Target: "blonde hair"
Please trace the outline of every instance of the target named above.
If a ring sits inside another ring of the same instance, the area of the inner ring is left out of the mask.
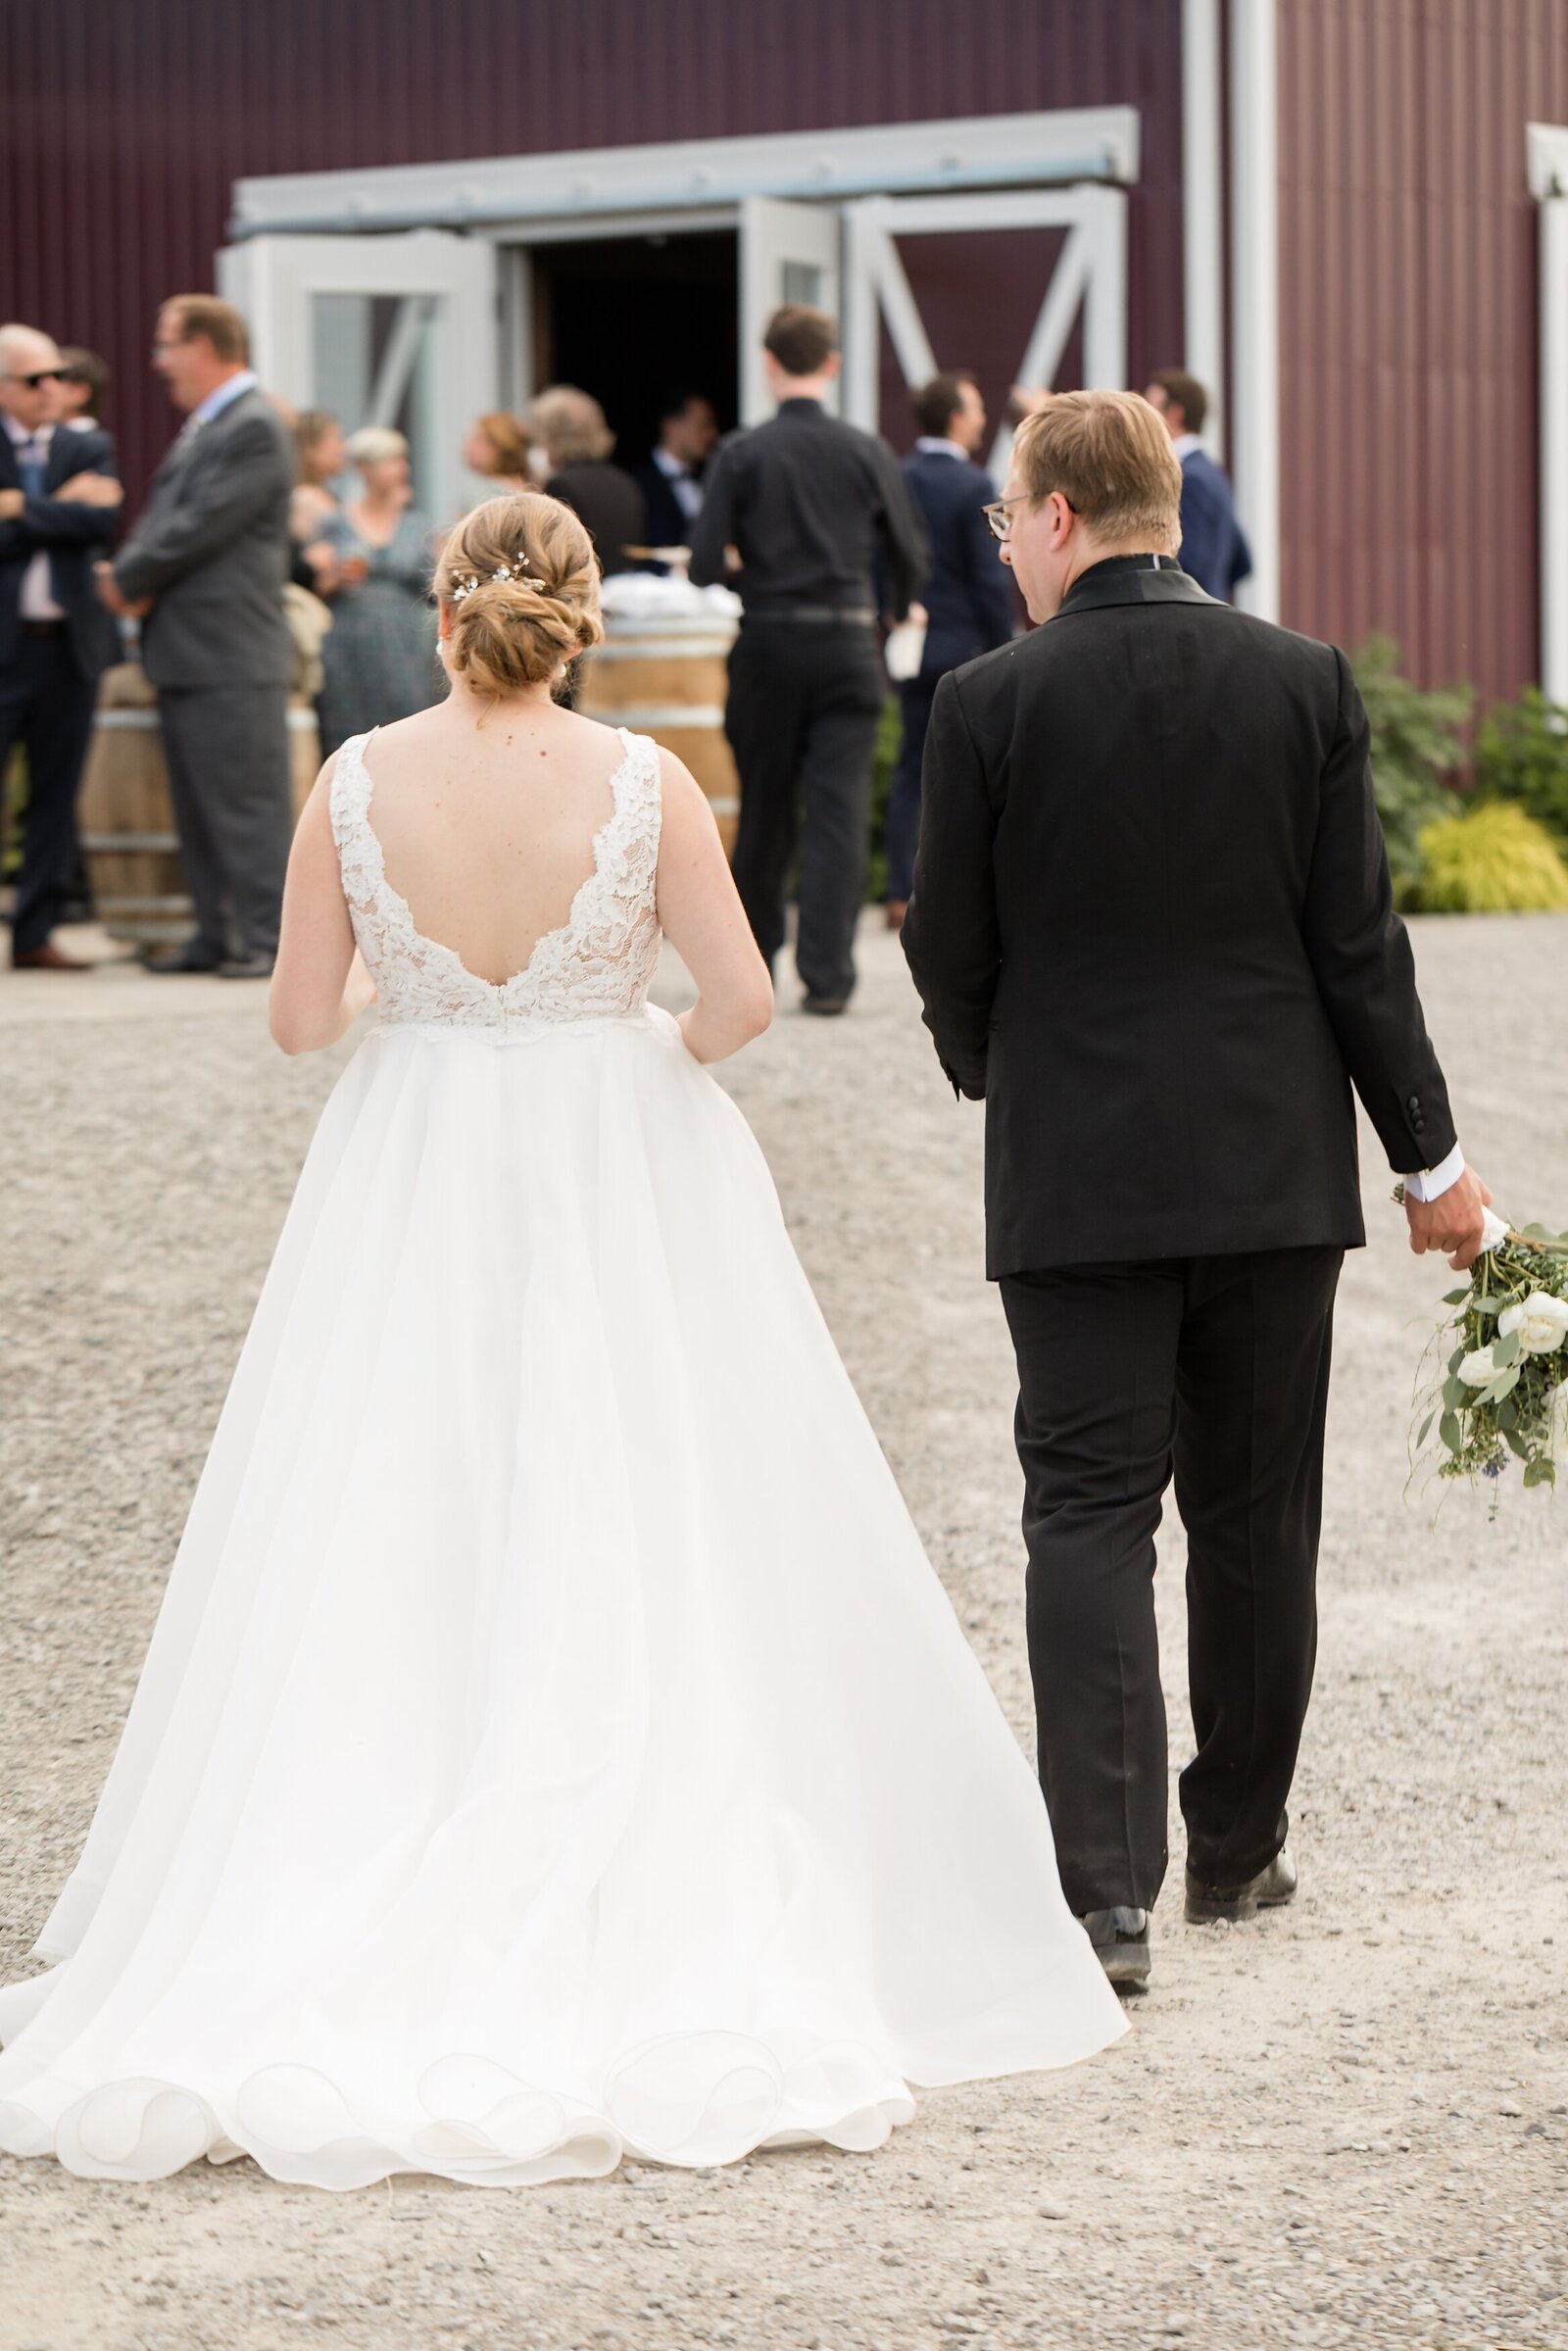
[[[528,419],[557,470],[569,464],[609,459],[615,445],[615,435],[610,430],[602,406],[592,395],[574,386],[561,384],[545,390],[533,401]]]
[[[526,477],[532,437],[523,419],[509,412],[492,412],[478,416],[474,429],[485,442],[495,461],[490,470],[497,474],[515,478]]]
[[[1081,390],[1054,396],[1021,422],[1014,438],[1013,457],[1026,494],[1035,505],[1058,491],[1095,535],[1107,540],[1141,539],[1174,551],[1180,544],[1181,468],[1160,416],[1142,395],[1116,391]]]
[[[318,409],[303,409],[296,414],[293,423],[298,465],[298,481],[302,484],[318,485],[325,478],[317,468],[317,452],[329,431],[341,428],[338,417],[330,412]]]
[[[346,442],[346,453],[351,463],[358,466],[407,457],[409,444],[402,433],[390,427],[370,425],[358,429]]]
[[[604,641],[599,600],[600,572],[588,533],[570,508],[542,492],[525,492],[489,499],[461,519],[449,534],[436,568],[434,584],[439,603],[451,612],[446,664],[480,694],[499,698],[551,678],[581,650]]]

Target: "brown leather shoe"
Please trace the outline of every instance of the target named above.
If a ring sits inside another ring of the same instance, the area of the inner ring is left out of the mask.
[[[33,969],[74,973],[87,972],[93,967],[89,962],[71,957],[49,943],[38,948],[13,955],[12,967],[17,970]]]

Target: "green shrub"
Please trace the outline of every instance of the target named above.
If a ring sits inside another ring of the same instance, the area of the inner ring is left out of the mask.
[[[1410,903],[1421,873],[1423,829],[1453,810],[1451,779],[1466,759],[1463,730],[1473,708],[1474,690],[1465,684],[1423,690],[1398,673],[1399,648],[1388,637],[1374,634],[1349,659],[1367,710],[1371,731],[1371,763],[1376,800],[1385,834],[1397,903]]]
[[[865,898],[868,905],[884,902],[887,891],[886,820],[892,778],[898,761],[902,741],[902,708],[897,696],[890,696],[885,703],[878,731],[874,760],[871,822]]]
[[[1419,839],[1424,865],[1411,902],[1423,910],[1462,912],[1568,909],[1568,870],[1549,834],[1519,806],[1493,800],[1427,826]]]
[[[1496,707],[1479,729],[1475,757],[1477,790],[1484,795],[1518,803],[1553,835],[1559,846],[1568,849],[1568,710],[1547,700],[1538,688],[1531,688],[1515,703]]]

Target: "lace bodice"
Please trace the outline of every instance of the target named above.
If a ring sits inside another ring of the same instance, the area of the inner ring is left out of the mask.
[[[340,749],[330,794],[330,816],[348,906],[361,953],[377,988],[380,1025],[416,1023],[480,1030],[498,1035],[575,1020],[627,1016],[641,1011],[661,946],[655,893],[661,823],[659,749],[652,739],[619,729],[624,754],[611,780],[613,806],[594,840],[594,867],[576,892],[565,923],[539,938],[525,968],[498,984],[472,973],[453,949],[420,934],[408,904],[387,880],[381,846],[368,818],[373,785],[363,757],[370,736],[351,737]]]

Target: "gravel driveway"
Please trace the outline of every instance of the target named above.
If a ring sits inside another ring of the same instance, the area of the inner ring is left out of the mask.
[[[1178,1859],[1156,1921],[1155,1980],[1123,2042],[1082,2069],[927,2094],[914,2123],[873,2157],[792,2150],[697,2176],[632,2167],[609,2181],[491,2194],[410,2178],[343,2198],[277,2185],[246,2162],[137,2189],[0,2158],[0,2351],[263,2351],[318,2338],[370,2351],[670,2351],[693,2344],[811,2347],[1288,2345],[1568,2346],[1568,2127],[1563,1685],[1568,1642],[1568,1505],[1505,1487],[1495,1524],[1482,1496],[1404,1497],[1408,1384],[1446,1274],[1410,1258],[1375,1147],[1365,1152],[1372,1246],[1349,1262],[1342,1294],[1323,1551],[1321,1657],[1294,1807],[1304,1888],[1295,1909],[1234,1932],[1180,1923]],[[259,989],[111,970],[82,981],[0,974],[0,1978],[15,1977],[79,1845],[130,1694],[188,1498],[316,1114],[345,1053],[289,1065],[267,1043]],[[768,1151],[806,1265],[953,1597],[1021,1740],[1030,1733],[1008,1350],[998,1301],[981,1277],[980,1114],[955,1105],[930,1054],[895,942],[867,927],[862,993],[842,1024],[808,1023],[790,1010],[725,1076]],[[1512,1215],[1568,1225],[1568,920],[1546,917],[1417,924],[1422,986],[1469,1147]],[[1175,1769],[1185,1756],[1181,1533],[1169,1525],[1160,1580]]]

